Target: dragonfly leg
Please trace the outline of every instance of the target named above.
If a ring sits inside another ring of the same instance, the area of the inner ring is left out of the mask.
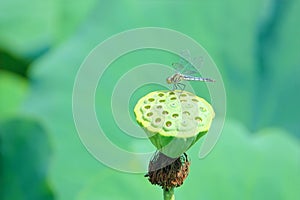
[[[173,91],[177,89],[177,84],[173,84]]]
[[[183,92],[185,88],[186,85],[182,83],[177,83],[177,85],[181,90],[181,92]]]

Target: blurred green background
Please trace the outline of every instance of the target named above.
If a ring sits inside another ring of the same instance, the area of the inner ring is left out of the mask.
[[[204,46],[218,66],[224,80],[227,96],[227,113],[225,126],[216,147],[204,160],[197,159],[199,146],[195,145],[188,153],[192,159],[191,172],[183,186],[175,190],[176,199],[286,199],[293,200],[300,199],[300,133],[299,126],[300,78],[300,0],[256,0],[250,1],[228,0],[197,1],[193,0],[162,0],[158,1],[136,0],[117,1],[91,0],[0,0],[0,195],[0,199],[79,199],[162,199],[162,192],[160,188],[153,186],[140,174],[123,173],[109,168],[99,162],[90,155],[80,141],[75,128],[72,116],[72,90],[76,73],[84,59],[95,46],[109,37],[122,31],[134,28],[150,26],[170,28],[188,35]],[[104,88],[99,88],[96,99],[98,104],[109,105],[112,86],[127,70],[139,64],[154,62],[169,65],[173,59],[158,51],[152,52],[143,51],[126,57],[105,73],[106,81]],[[108,137],[119,147],[133,151],[140,151],[154,150],[149,141],[136,139],[123,134],[111,119],[107,118],[106,126]],[[104,110],[98,110],[99,115],[112,112],[108,106],[104,106]],[[145,90],[152,91],[159,86],[148,86]],[[136,102],[138,95],[132,100],[130,107]]]

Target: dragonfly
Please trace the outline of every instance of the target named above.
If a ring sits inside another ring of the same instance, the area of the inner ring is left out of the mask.
[[[169,84],[173,84],[173,90],[179,89],[183,92],[185,88],[185,84],[181,83],[183,80],[188,81],[193,81],[210,82],[214,82],[216,81],[210,78],[206,78],[195,76],[192,75],[197,73],[197,72],[193,70],[188,69],[193,67],[190,62],[194,63],[199,62],[203,63],[203,59],[201,58],[196,58],[192,59],[190,52],[187,50],[185,51],[181,53],[182,57],[185,57],[189,59],[190,60],[185,61],[184,59],[181,59],[180,62],[176,63],[172,63],[172,65],[176,71],[176,73],[166,79],[167,83]]]

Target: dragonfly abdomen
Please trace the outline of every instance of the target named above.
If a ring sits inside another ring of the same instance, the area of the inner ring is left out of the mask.
[[[215,81],[209,78],[196,77],[192,76],[183,76],[183,79],[189,81],[196,81],[209,82],[213,82]]]

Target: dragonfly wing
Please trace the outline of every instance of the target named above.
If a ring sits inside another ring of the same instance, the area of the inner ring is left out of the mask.
[[[198,66],[202,66],[203,62],[203,57],[197,57],[193,58],[189,50],[183,50],[181,53],[182,59],[181,57],[181,62],[183,62],[182,66],[183,65],[185,67],[184,70],[181,71],[181,73],[189,75],[193,74],[197,74],[197,70],[195,70],[195,66],[200,67]]]
[[[179,61],[175,63],[172,63],[173,68],[179,73],[181,73],[186,70],[188,65],[189,65],[189,62],[185,60],[185,59],[181,57]]]
[[[204,58],[201,56],[197,56],[199,57],[194,57],[192,60],[192,64],[195,66],[199,67],[203,66],[204,62]]]
[[[185,68],[183,64],[179,63],[172,63],[172,65],[176,71],[180,72],[181,71]]]
[[[181,58],[179,61],[180,62],[174,63],[172,64],[174,68],[176,71],[182,73],[180,74],[192,75],[199,74],[195,68],[194,66],[195,66],[199,67],[203,65],[204,60],[203,57],[198,57],[192,58],[190,51],[187,49],[185,50],[183,50],[180,52]]]
[[[187,49],[180,52],[181,57],[183,57],[183,59],[188,60],[186,61],[190,62],[192,61],[191,57],[192,59],[190,51]]]
[[[198,72],[194,70],[185,70],[183,73],[186,75],[193,75],[198,74]]]
[[[189,50],[185,50],[181,51],[181,54],[180,54],[182,58],[183,58],[189,63],[190,63],[195,66],[202,66],[204,62],[204,58],[202,56],[192,57],[192,56]]]

